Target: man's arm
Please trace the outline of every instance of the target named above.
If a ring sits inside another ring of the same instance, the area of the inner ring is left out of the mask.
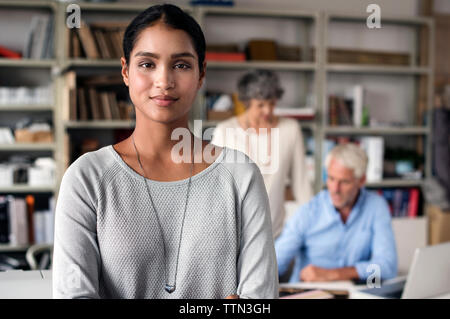
[[[359,277],[358,273],[355,267],[345,267],[341,268],[329,269],[318,267],[313,265],[309,265],[304,267],[300,273],[300,279],[305,282],[312,281],[332,281],[347,280],[358,279]]]
[[[311,209],[309,204],[306,204],[299,207],[299,208],[290,219],[286,223],[282,232],[275,242],[275,246],[278,268],[279,275],[283,275],[289,267],[290,263],[302,246],[303,238],[308,225],[307,211]]]

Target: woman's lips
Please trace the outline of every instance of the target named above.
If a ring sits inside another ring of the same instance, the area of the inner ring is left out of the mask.
[[[169,106],[178,100],[178,98],[166,95],[158,95],[156,96],[152,96],[151,99],[159,106],[165,107]]]

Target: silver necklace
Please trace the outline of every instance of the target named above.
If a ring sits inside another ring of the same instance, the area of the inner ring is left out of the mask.
[[[143,173],[143,178],[150,200],[153,210],[154,210],[158,225],[163,241],[163,251],[165,266],[165,289],[168,293],[172,293],[175,291],[176,287],[177,272],[178,268],[179,255],[182,239],[184,226],[184,222],[186,214],[187,206],[190,193],[191,180],[193,173],[194,162],[191,157],[192,163],[190,171],[190,175],[188,183],[185,206],[183,215],[182,222],[179,239],[176,261],[174,280],[173,284],[168,284],[167,267],[166,242],[163,230],[160,222],[159,217],[152,199],[151,193],[145,175],[146,177],[145,171],[141,162],[140,159],[139,153],[136,146],[133,135],[131,135],[137,158],[140,167]]]

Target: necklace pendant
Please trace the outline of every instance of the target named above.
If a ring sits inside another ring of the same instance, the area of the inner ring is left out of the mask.
[[[173,293],[175,291],[176,287],[177,286],[173,285],[165,284],[165,290],[169,293]]]

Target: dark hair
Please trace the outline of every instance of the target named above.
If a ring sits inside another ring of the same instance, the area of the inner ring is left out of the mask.
[[[238,82],[238,90],[239,98],[242,102],[246,103],[253,99],[261,99],[265,100],[270,99],[280,99],[282,96],[284,91],[280,84],[277,74],[269,70],[257,70],[247,73],[240,78]]]
[[[134,46],[139,33],[146,28],[153,25],[160,20],[170,27],[176,29],[185,31],[190,37],[193,43],[196,52],[198,56],[198,60],[200,72],[203,72],[203,63],[205,59],[205,51],[206,45],[204,35],[198,23],[191,16],[175,5],[167,4],[155,5],[148,8],[135,17],[128,26],[124,34],[123,43],[123,51],[126,62],[129,64],[130,54]]]

